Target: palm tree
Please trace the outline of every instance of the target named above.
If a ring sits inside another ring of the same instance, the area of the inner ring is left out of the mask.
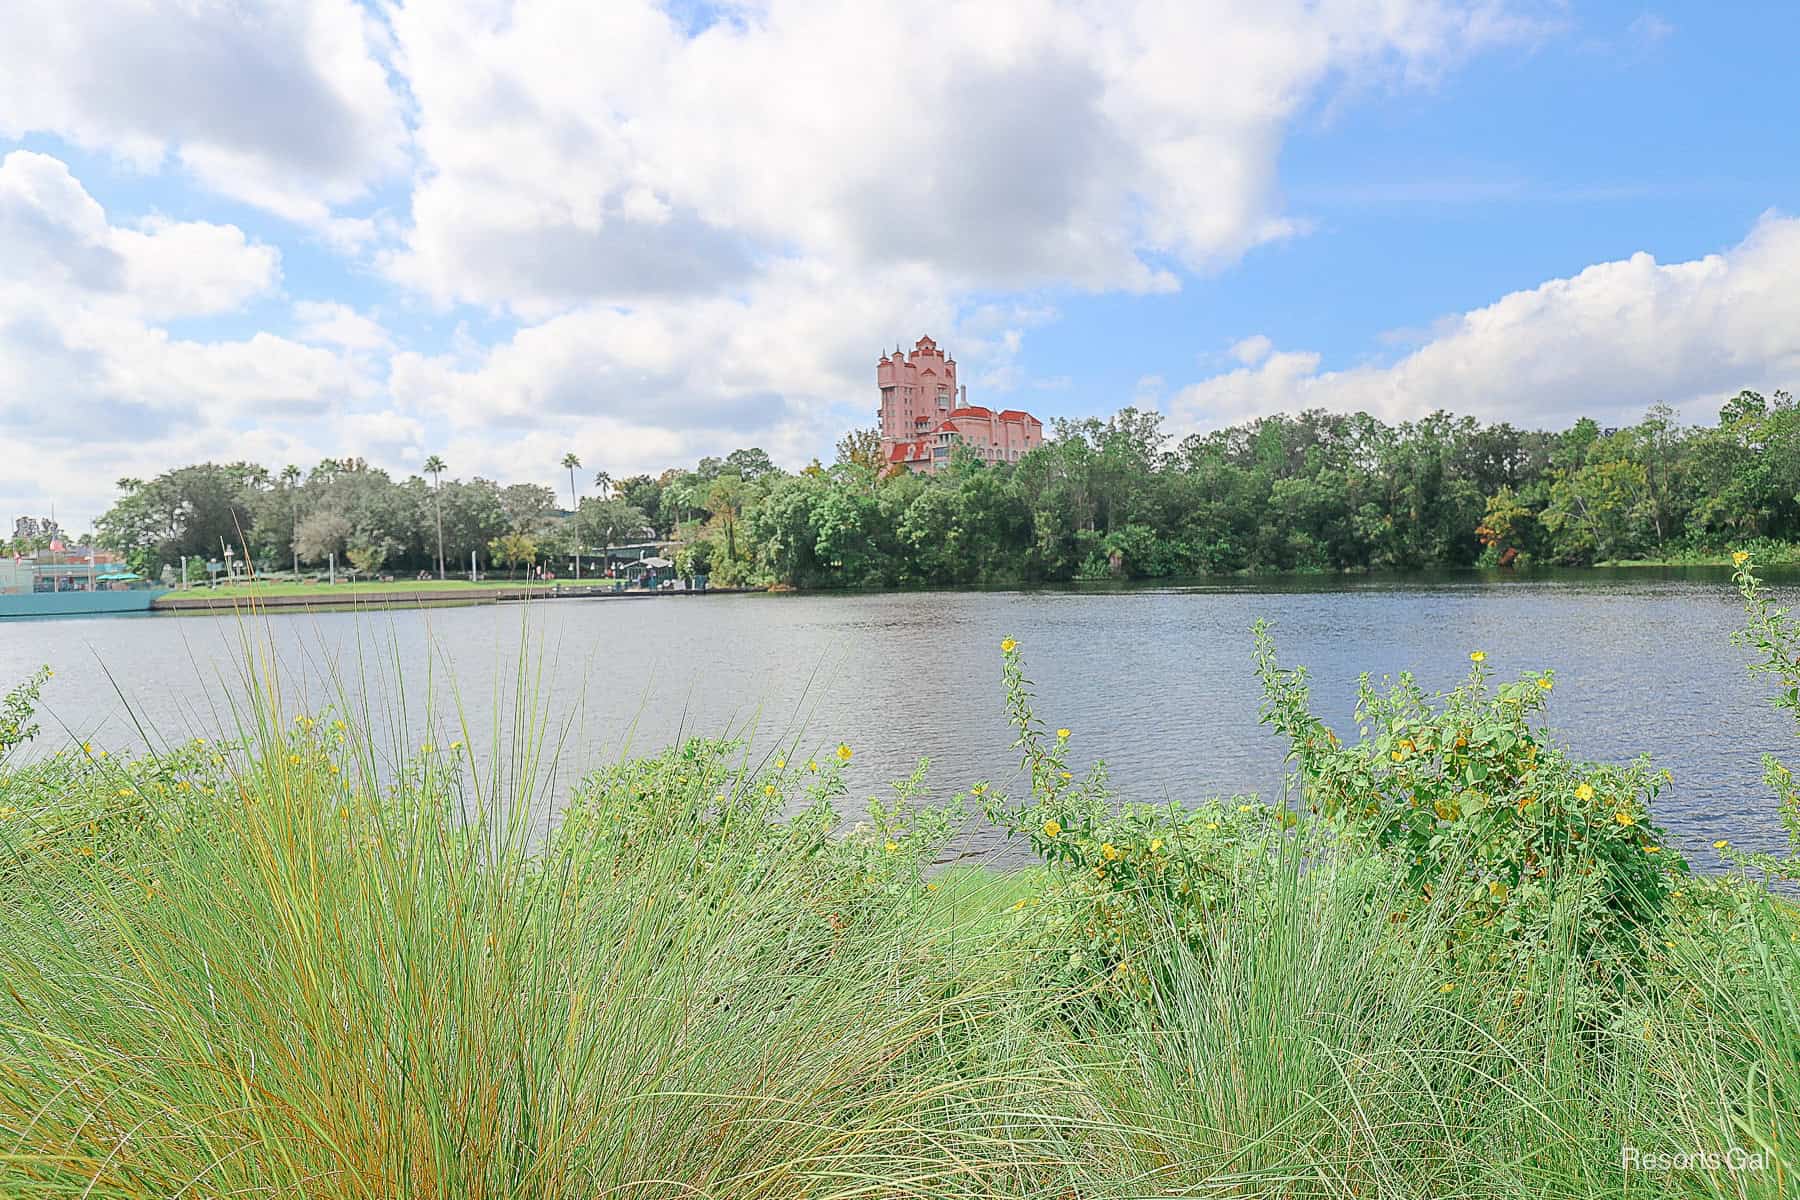
[[[610,494],[612,485],[612,478],[608,472],[603,470],[596,473],[594,477],[594,483],[602,499],[608,498]]]
[[[441,510],[441,475],[447,468],[446,462],[434,453],[423,463],[423,470],[433,477],[433,492],[436,523],[438,552],[438,568],[440,581],[445,580],[445,572]]]
[[[574,471],[582,466],[579,456],[570,451],[564,455],[561,461],[561,466],[569,471],[570,475],[572,510],[578,508],[578,500],[576,494],[576,489]]]
[[[299,513],[299,493],[298,486],[302,476],[301,468],[294,464],[287,464],[280,473],[280,478],[290,491],[291,497],[292,533],[290,540],[290,546],[293,552],[293,568],[296,581],[300,577],[297,540]]]
[[[579,531],[579,502],[576,490],[574,471],[582,466],[579,456],[570,451],[563,458],[560,464],[570,472],[572,509],[575,514],[571,521],[576,532],[575,547],[575,577],[580,579],[580,555],[581,545]]]

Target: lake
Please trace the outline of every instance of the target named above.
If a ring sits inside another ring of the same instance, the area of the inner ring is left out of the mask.
[[[1701,867],[1715,862],[1713,838],[1774,851],[1784,844],[1758,760],[1766,750],[1800,758],[1791,727],[1728,639],[1742,615],[1725,570],[1632,568],[1509,576],[1473,572],[1422,576],[1249,580],[1167,587],[1081,587],[1014,591],[668,597],[358,613],[281,614],[246,622],[231,616],[154,616],[0,622],[0,685],[9,686],[44,662],[54,667],[43,720],[48,745],[73,737],[120,748],[138,742],[134,719],[172,739],[230,732],[230,694],[241,686],[246,635],[267,639],[293,691],[315,706],[363,678],[377,701],[404,699],[408,739],[425,740],[428,696],[444,715],[457,695],[481,752],[509,727],[522,662],[528,690],[560,730],[555,792],[591,766],[689,734],[741,733],[766,750],[797,744],[802,755],[849,742],[853,806],[928,755],[939,795],[1016,775],[1000,680],[1000,639],[1019,638],[1046,725],[1071,727],[1076,760],[1105,759],[1120,794],[1144,801],[1282,791],[1284,745],[1258,723],[1249,628],[1259,616],[1271,622],[1283,663],[1310,667],[1316,711],[1348,738],[1357,674],[1413,671],[1429,690],[1450,686],[1469,669],[1468,652],[1480,647],[1499,678],[1551,668],[1557,679],[1548,717],[1554,730],[1584,756],[1619,761],[1647,751],[1675,777],[1656,814]],[[994,846],[995,832],[977,828],[964,838],[971,850]]]

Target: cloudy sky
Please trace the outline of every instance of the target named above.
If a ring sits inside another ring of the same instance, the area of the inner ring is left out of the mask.
[[[110,501],[113,479],[207,458],[302,464],[355,454],[404,474],[436,452],[459,474],[556,482],[564,451],[620,476],[757,443],[796,467],[872,416],[874,359],[928,331],[958,356],[972,398],[1060,417],[1154,404],[1179,432],[1310,405],[1405,417],[1440,408],[1557,427],[1583,415],[1626,421],[1661,401],[1702,419],[1738,387],[1800,386],[1800,95],[1788,81],[1800,4],[1619,4],[1565,0],[758,0],[726,5],[693,0],[11,0],[0,8],[0,518],[49,511],[82,526]]]

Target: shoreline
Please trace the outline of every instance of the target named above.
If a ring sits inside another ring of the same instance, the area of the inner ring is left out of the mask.
[[[474,584],[463,590],[443,587],[354,590],[358,585],[342,585],[342,590],[323,589],[268,594],[255,591],[211,590],[198,594],[173,592],[153,600],[150,611],[160,613],[181,613],[239,611],[248,609],[289,610],[461,607],[552,600],[613,600],[741,594],[764,590],[752,588],[711,588],[703,590],[667,590],[628,589],[617,591],[591,584],[507,586]]]

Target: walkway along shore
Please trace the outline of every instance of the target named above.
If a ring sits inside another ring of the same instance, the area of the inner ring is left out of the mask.
[[[570,600],[619,600],[742,594],[764,591],[760,588],[710,588],[703,590],[659,590],[631,589],[613,591],[591,586],[560,587],[552,585],[509,588],[472,588],[467,592],[435,590],[332,593],[328,591],[264,596],[239,592],[173,593],[158,597],[150,607],[157,612],[193,612],[241,610],[251,608],[300,610],[464,606],[529,601]]]

